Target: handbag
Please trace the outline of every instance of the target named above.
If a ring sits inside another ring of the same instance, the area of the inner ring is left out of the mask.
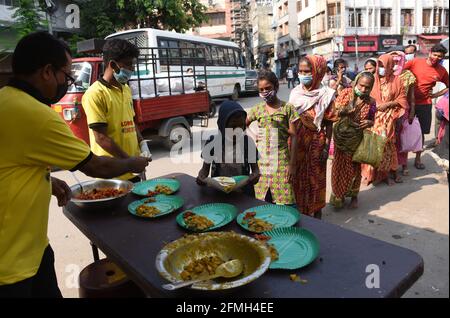
[[[415,152],[422,151],[422,133],[419,121],[416,116],[411,124],[411,126],[406,118],[402,124],[402,129],[400,135],[400,152]]]
[[[367,164],[377,168],[381,163],[387,138],[384,136],[379,135],[369,130],[364,130],[362,140],[356,150],[353,156],[352,160],[356,162]]]

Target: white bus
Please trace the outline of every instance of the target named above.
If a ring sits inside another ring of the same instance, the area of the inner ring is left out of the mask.
[[[189,57],[206,58],[206,64],[207,82],[208,90],[212,98],[230,97],[234,100],[238,99],[241,92],[245,90],[245,61],[238,46],[232,42],[212,39],[166,31],[148,28],[143,28],[119,32],[108,36],[106,39],[118,38],[127,40],[135,44],[140,48],[157,47],[156,53],[158,54],[157,61],[155,68],[157,74],[167,74],[167,65],[170,65],[170,73],[181,71],[180,61],[179,57],[183,53],[183,73],[187,72],[189,68],[196,67],[203,70],[204,65],[196,65],[194,61],[189,62]],[[200,75],[196,80],[202,80]],[[200,74],[197,70],[195,74]],[[175,50],[178,48],[184,50]]]

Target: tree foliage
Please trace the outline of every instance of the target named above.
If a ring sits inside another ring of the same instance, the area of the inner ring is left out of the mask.
[[[207,8],[198,0],[93,0],[85,1],[81,0],[74,0],[81,7],[81,20],[82,34],[84,38],[103,37],[119,30],[139,27],[147,27],[159,29],[172,30],[179,32],[183,32],[194,27],[200,26],[207,18],[205,12]]]
[[[18,4],[17,8],[13,8],[15,11],[12,16],[15,20],[13,27],[18,33],[19,37],[22,37],[41,28],[46,28],[47,24],[46,20],[42,18],[42,2],[39,2],[37,6],[34,0],[18,0]]]

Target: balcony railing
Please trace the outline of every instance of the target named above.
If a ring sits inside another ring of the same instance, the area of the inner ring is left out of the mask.
[[[328,19],[328,28],[331,29],[339,29],[341,24],[341,17],[340,15],[336,15],[334,16],[329,16]]]
[[[448,33],[449,31],[449,26],[428,26],[422,28],[422,33],[425,34],[431,34],[444,33]]]

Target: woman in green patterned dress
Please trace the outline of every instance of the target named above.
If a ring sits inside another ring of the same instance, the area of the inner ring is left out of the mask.
[[[258,77],[258,85],[260,96],[264,101],[251,109],[248,114],[247,119],[247,126],[257,120],[259,128],[256,140],[260,157],[258,163],[261,175],[259,183],[255,185],[256,199],[263,200],[273,203],[287,205],[291,205],[295,204],[295,200],[292,187],[289,181],[289,165],[290,161],[289,138],[295,138],[296,133],[296,129],[293,123],[299,116],[292,105],[280,100],[277,96],[277,92],[279,88],[279,83],[275,73],[268,71],[262,71]]]

